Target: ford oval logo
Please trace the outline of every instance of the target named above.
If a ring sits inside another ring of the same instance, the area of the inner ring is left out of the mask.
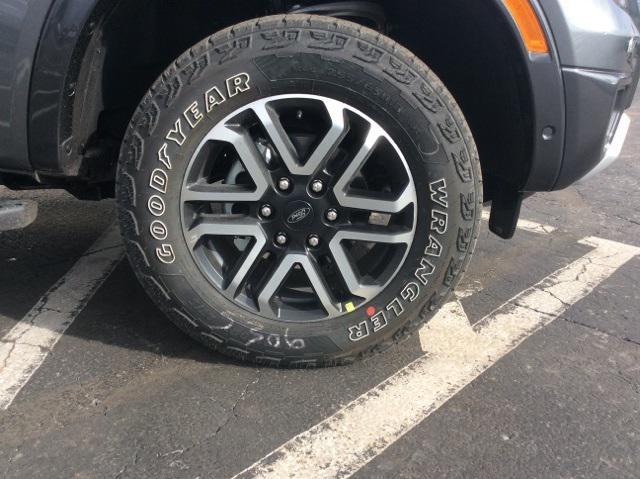
[[[311,212],[311,208],[307,207],[303,207],[298,209],[289,215],[287,219],[287,223],[292,224],[296,224],[304,220],[308,217]]]

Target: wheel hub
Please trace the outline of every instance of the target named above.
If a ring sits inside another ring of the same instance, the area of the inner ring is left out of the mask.
[[[285,208],[283,216],[285,226],[290,229],[296,231],[305,231],[313,224],[315,215],[314,210],[311,204],[305,201],[299,200],[288,202]]]
[[[189,164],[181,197],[184,234],[199,269],[224,296],[256,314],[285,321],[314,321],[340,316],[374,299],[393,279],[406,258],[415,232],[417,205],[415,186],[405,159],[393,140],[376,122],[352,107],[329,98],[307,95],[282,95],[257,101],[231,114],[212,129],[198,147]]]

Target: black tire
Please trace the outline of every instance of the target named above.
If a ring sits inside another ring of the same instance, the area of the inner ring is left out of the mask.
[[[313,367],[345,364],[380,351],[410,336],[442,305],[466,269],[477,240],[482,200],[482,183],[477,151],[469,128],[457,104],[440,80],[414,55],[382,34],[349,22],[326,17],[302,15],[265,17],[233,26],[200,42],[175,61],[152,86],[134,115],[122,144],[117,181],[117,196],[121,228],[132,267],[154,302],[185,332],[218,352],[255,363],[292,367]],[[311,93],[335,99],[359,109],[384,127],[402,150],[416,186],[418,211],[415,237],[401,269],[381,293],[370,302],[352,312],[330,320],[302,323],[277,321],[250,312],[224,297],[202,274],[187,247],[181,224],[180,193],[189,159],[206,133],[228,114],[260,98],[286,93]],[[251,88],[231,96],[207,114],[204,94],[216,85],[224,94],[225,81],[240,74],[248,74]],[[204,116],[191,124],[199,114],[188,110],[193,104]],[[175,128],[179,120],[182,132]]]

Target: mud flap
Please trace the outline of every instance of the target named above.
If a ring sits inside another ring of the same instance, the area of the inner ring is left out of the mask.
[[[489,223],[489,227],[492,232],[504,239],[510,239],[514,236],[519,218],[522,202],[524,198],[524,193],[516,193],[507,195],[499,195],[492,201],[491,212]]]

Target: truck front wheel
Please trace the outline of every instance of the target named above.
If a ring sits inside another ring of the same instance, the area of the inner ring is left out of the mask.
[[[175,61],[148,92],[133,117],[122,146],[116,187],[121,225],[132,267],[156,304],[184,331],[219,352],[259,363],[301,367],[343,364],[380,350],[410,335],[446,298],[466,268],[477,236],[482,190],[477,151],[468,126],[451,95],[431,71],[412,54],[388,38],[353,23],[320,16],[294,15],[263,18],[233,26],[199,43]]]

